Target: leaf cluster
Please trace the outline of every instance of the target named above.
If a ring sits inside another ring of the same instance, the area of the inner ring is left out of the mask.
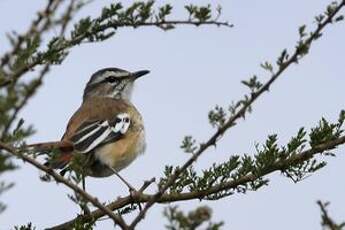
[[[36,230],[36,227],[33,226],[32,223],[28,223],[28,224],[20,226],[16,226],[15,225],[14,230]]]
[[[170,206],[165,209],[163,214],[168,221],[166,228],[170,230],[194,230],[198,229],[217,230],[222,226],[223,226],[223,222],[211,222],[212,215],[212,211],[209,207],[205,206],[201,206],[192,211],[187,214],[179,210],[177,206]]]
[[[288,143],[283,146],[279,146],[277,134],[269,135],[264,144],[255,146],[256,153],[252,155],[247,154],[239,155],[233,155],[225,162],[218,164],[214,164],[209,168],[204,170],[200,173],[197,173],[192,166],[180,174],[180,176],[169,189],[169,194],[178,194],[184,192],[198,192],[200,195],[199,199],[206,199],[213,200],[222,198],[237,193],[244,193],[249,190],[256,190],[268,184],[269,180],[263,177],[269,173],[277,170],[295,182],[302,180],[309,175],[324,167],[326,162],[320,161],[313,154],[303,155],[303,161],[296,161],[296,156],[303,154],[308,145],[312,150],[323,143],[338,139],[343,132],[344,114],[342,110],[336,123],[331,123],[322,118],[318,125],[307,134],[304,128],[300,128],[296,135],[292,137]],[[166,166],[164,174],[160,181],[160,186],[164,185],[169,177],[175,173],[180,168],[171,166]],[[323,155],[332,155],[329,151]],[[214,190],[215,188],[215,192],[207,192]]]

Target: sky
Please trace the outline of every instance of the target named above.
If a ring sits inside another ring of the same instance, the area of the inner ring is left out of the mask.
[[[192,135],[201,142],[207,139],[215,130],[208,124],[207,113],[215,104],[226,106],[242,97],[248,90],[239,82],[256,74],[264,81],[269,76],[260,69],[260,63],[267,61],[274,62],[284,48],[293,49],[298,37],[298,27],[306,23],[310,29],[314,28],[313,17],[324,10],[329,1],[320,0],[306,1],[295,0],[285,1],[263,0],[239,1],[212,1],[214,5],[219,3],[223,9],[222,19],[235,24],[234,28],[206,26],[201,27],[179,26],[174,30],[165,32],[156,28],[120,29],[114,37],[103,43],[82,45],[74,48],[61,66],[55,66],[44,81],[44,85],[20,115],[29,124],[33,124],[38,131],[27,142],[60,140],[69,118],[80,104],[83,88],[93,72],[105,67],[117,67],[133,71],[147,68],[152,72],[138,81],[132,100],[144,117],[147,136],[147,152],[120,173],[136,187],[140,187],[144,180],[154,177],[159,178],[166,164],[180,165],[189,158],[179,147],[183,136]],[[197,170],[209,167],[214,162],[222,162],[234,154],[254,154],[256,143],[263,143],[269,134],[278,134],[280,145],[284,144],[303,126],[310,130],[323,117],[335,122],[340,111],[345,108],[345,101],[342,95],[345,83],[344,54],[345,22],[328,27],[324,32],[324,36],[313,45],[309,55],[297,65],[291,67],[253,106],[253,112],[227,133],[215,148],[205,152],[195,166]],[[345,221],[345,208],[344,203],[345,185],[341,179],[345,172],[344,146],[335,151],[338,157],[327,158],[328,166],[297,184],[277,174],[270,176],[270,184],[256,192],[231,196],[219,201],[207,202],[194,201],[177,203],[185,212],[200,205],[208,205],[213,209],[214,221],[226,222],[224,229],[320,229],[320,213],[316,200],[330,201],[330,214],[336,220]],[[15,183],[15,187],[1,196],[1,200],[9,206],[0,218],[0,229],[9,229],[14,226],[31,222],[40,229],[58,224],[75,217],[79,210],[66,196],[71,192],[61,184],[40,182],[38,170],[20,161],[16,161],[21,168],[12,173],[6,174],[0,179]],[[12,31],[23,31],[30,23],[35,12],[43,6],[45,1],[0,0],[0,27],[1,37],[0,54],[7,50],[6,33]],[[113,175],[108,178],[97,179],[91,178],[87,180],[88,191],[105,202],[127,194],[127,188]],[[166,222],[161,213],[165,205],[155,205],[137,229],[163,229]],[[110,4],[110,0],[97,0],[83,9],[76,17],[96,16],[104,5]],[[174,19],[187,17],[182,5],[189,3],[206,4],[211,1],[174,1]],[[107,220],[98,222],[96,229],[112,229],[112,221]],[[161,4],[169,1],[156,1]]]

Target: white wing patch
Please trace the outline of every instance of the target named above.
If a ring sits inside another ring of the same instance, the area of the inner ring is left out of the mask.
[[[112,127],[113,132],[120,132],[121,134],[125,134],[127,131],[130,125],[130,119],[128,114],[126,113],[120,113],[122,114],[118,114],[116,118],[117,118],[117,122],[116,122],[114,127]]]
[[[86,124],[76,131],[75,135],[70,139],[74,144],[76,150],[82,153],[87,153],[99,146],[119,139],[127,132],[129,128],[131,123],[130,119],[129,114],[125,113],[121,113],[116,116],[113,120],[97,121]]]

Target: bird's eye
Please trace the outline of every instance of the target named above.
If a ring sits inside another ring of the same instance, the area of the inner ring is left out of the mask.
[[[117,83],[119,80],[114,76],[110,76],[106,78],[106,81],[110,83]]]

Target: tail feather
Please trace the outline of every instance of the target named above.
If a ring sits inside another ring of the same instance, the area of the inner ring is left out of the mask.
[[[68,142],[64,141],[59,141],[57,142],[49,142],[39,143],[28,145],[28,149],[32,150],[32,151],[45,153],[46,152],[52,152],[56,151],[57,153],[49,160],[44,163],[45,166],[55,169],[61,169],[65,167],[71,160],[73,155],[72,154],[74,148],[72,144]]]
[[[59,141],[55,142],[47,142],[32,144],[28,145],[28,148],[31,150],[38,152],[51,151],[58,150],[62,152],[73,151],[73,146],[71,143],[64,141]]]
[[[52,168],[55,169],[62,169],[66,167],[71,160],[72,158],[72,153],[70,152],[66,153],[62,153],[57,157],[51,161],[48,161],[44,164],[47,164],[47,166]]]

